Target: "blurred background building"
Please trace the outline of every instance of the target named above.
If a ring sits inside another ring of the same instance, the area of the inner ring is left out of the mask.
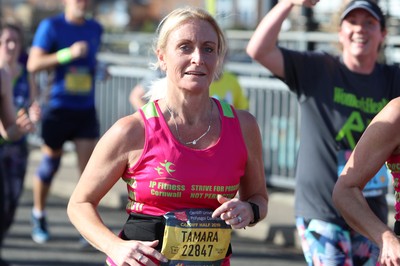
[[[92,13],[104,26],[108,32],[123,32],[130,31],[153,32],[162,17],[176,7],[187,5],[201,6],[209,9],[217,18],[222,27],[226,29],[245,30],[253,30],[259,21],[278,0],[92,0]],[[25,29],[29,32],[34,32],[38,24],[43,18],[62,11],[62,1],[32,0],[0,0],[1,14],[2,19],[15,19],[21,22]],[[312,30],[329,31],[332,24],[333,15],[349,0],[320,1],[314,9],[298,8],[298,12],[294,12],[285,25],[285,30]],[[387,15],[390,33],[399,34],[400,4],[400,0],[377,0]]]
[[[105,28],[103,51],[145,56],[152,53],[149,49],[150,36],[155,30],[160,20],[173,9],[186,5],[200,6],[209,10],[216,18],[224,30],[228,31],[228,38],[233,30],[236,42],[230,41],[233,60],[247,61],[251,59],[244,53],[244,48],[252,32],[266,13],[276,4],[278,0],[91,0],[92,5],[90,15],[96,18]],[[337,47],[325,47],[329,40],[335,40],[338,23],[338,11],[350,0],[321,0],[313,9],[297,7],[283,25],[283,33],[288,33],[288,37],[282,36],[283,40],[297,38],[296,32],[313,32],[319,34],[309,35],[314,39],[321,38],[323,47],[312,40],[307,41],[304,48],[311,50],[322,48],[331,51]],[[18,21],[24,27],[26,47],[29,47],[34,33],[39,23],[44,18],[63,11],[63,1],[31,0],[0,0],[0,17],[4,20],[11,20]],[[394,36],[400,36],[400,0],[377,0],[387,16],[389,35]],[[322,33],[335,32],[330,35],[322,35]]]

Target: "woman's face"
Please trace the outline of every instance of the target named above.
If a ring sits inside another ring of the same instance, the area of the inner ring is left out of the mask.
[[[386,33],[385,31],[382,32],[379,21],[368,12],[362,9],[357,9],[348,14],[344,20],[343,20],[339,34],[339,39],[343,47],[343,51],[348,55],[356,57],[365,56],[378,55],[380,45],[384,40]]]
[[[19,57],[21,49],[20,37],[18,33],[14,30],[9,28],[4,28],[0,37],[0,57],[3,62],[12,63],[17,61]]]
[[[190,19],[170,33],[165,49],[158,51],[158,56],[161,68],[166,71],[168,80],[177,87],[193,91],[202,92],[207,89],[213,80],[218,60],[217,47],[218,49],[218,36],[211,24],[202,20]]]

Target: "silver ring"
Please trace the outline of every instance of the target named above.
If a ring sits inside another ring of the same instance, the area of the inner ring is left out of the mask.
[[[141,253],[137,260],[140,261],[141,261],[143,257],[143,253],[142,255]]]
[[[240,215],[237,216],[238,222],[239,223],[243,222],[242,221],[242,219]]]

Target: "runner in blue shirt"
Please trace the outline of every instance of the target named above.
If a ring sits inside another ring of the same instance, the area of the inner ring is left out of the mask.
[[[45,243],[50,237],[46,222],[45,209],[47,196],[53,178],[59,167],[64,143],[69,140],[74,141],[80,172],[83,170],[93,150],[99,136],[99,126],[95,106],[94,92],[96,63],[96,55],[99,49],[103,30],[101,25],[93,19],[86,19],[86,14],[90,4],[90,0],[65,0],[65,13],[42,20],[35,34],[28,61],[28,71],[33,72],[44,70],[54,70],[54,78],[47,101],[43,106],[41,135],[44,143],[42,147],[43,157],[36,174],[33,184],[34,203],[32,213],[32,222],[33,226],[32,235],[33,240],[38,243]]]

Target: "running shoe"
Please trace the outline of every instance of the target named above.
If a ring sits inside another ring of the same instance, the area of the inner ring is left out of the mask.
[[[33,214],[32,216],[32,227],[33,225],[32,232],[32,237],[33,241],[39,244],[41,244],[45,243],[49,240],[50,236],[47,228],[47,224],[45,216],[44,216],[40,218],[36,218]]]

